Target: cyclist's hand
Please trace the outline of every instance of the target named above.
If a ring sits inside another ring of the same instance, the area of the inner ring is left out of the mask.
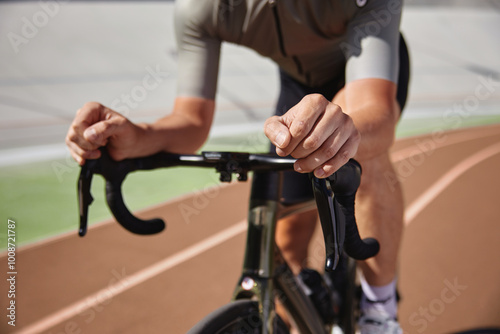
[[[276,153],[281,156],[291,156],[298,159],[294,167],[297,172],[314,172],[317,177],[326,177],[332,174],[356,154],[360,140],[360,135],[350,116],[344,113],[339,106],[329,101],[320,94],[312,94],[304,97],[301,101],[282,116],[273,116],[266,121],[265,128],[265,134],[277,148]]]
[[[136,143],[143,130],[122,115],[96,102],[89,102],[79,109],[70,127],[66,137],[66,143],[70,150],[71,156],[82,166],[86,159],[95,159],[99,158],[101,154],[99,148],[103,146],[107,146],[110,156],[116,160],[121,160],[133,155],[134,142]]]

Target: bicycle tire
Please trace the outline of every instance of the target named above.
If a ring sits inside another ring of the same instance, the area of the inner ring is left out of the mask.
[[[260,334],[262,323],[260,316],[257,302],[249,300],[238,300],[225,305],[209,314],[191,329],[186,334]],[[275,334],[289,334],[289,330],[280,317],[276,315],[273,326]]]

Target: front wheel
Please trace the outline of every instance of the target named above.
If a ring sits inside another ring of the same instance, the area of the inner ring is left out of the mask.
[[[209,314],[189,331],[188,334],[261,334],[262,320],[259,311],[257,302],[249,300],[237,300],[222,307]],[[284,334],[290,333],[283,321],[276,315],[273,326],[273,333]]]

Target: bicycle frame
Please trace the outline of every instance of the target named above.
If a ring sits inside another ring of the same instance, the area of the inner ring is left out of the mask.
[[[158,218],[146,220],[142,220],[136,217],[128,210],[123,201],[121,186],[127,174],[134,171],[179,166],[192,166],[214,168],[220,173],[221,181],[230,182],[232,174],[237,174],[240,181],[246,181],[249,170],[254,172],[248,215],[248,234],[242,275],[233,295],[233,300],[244,299],[257,299],[259,308],[259,318],[261,333],[272,334],[274,321],[276,314],[274,304],[275,297],[279,298],[301,333],[328,333],[330,325],[324,323],[311,301],[306,295],[282,256],[275,242],[275,231],[278,218],[300,211],[318,208],[325,244],[325,270],[331,271],[337,267],[342,249],[352,258],[362,260],[375,255],[379,248],[378,242],[372,238],[360,239],[354,215],[354,197],[359,184],[361,168],[357,162],[349,161],[331,176],[327,179],[318,179],[311,175],[311,184],[314,194],[314,200],[299,205],[285,206],[280,202],[282,177],[281,171],[293,169],[294,160],[290,158],[279,158],[275,156],[233,152],[202,152],[202,155],[181,155],[162,153],[142,158],[128,159],[118,162],[112,160],[103,147],[101,159],[88,161],[82,167],[78,184],[80,223],[79,236],[85,236],[87,229],[87,220],[88,208],[93,200],[90,189],[93,174],[101,174],[106,180],[106,199],[109,207],[118,222],[126,229],[133,233],[146,235],[161,232],[165,227],[164,221]]]
[[[235,290],[233,300],[244,298],[256,298],[259,304],[262,333],[273,333],[272,325],[275,316],[274,297],[278,298],[290,315],[293,321],[301,333],[327,333],[329,328],[324,324],[311,301],[305,294],[281,254],[275,242],[275,234],[277,219],[295,213],[315,209],[316,205],[314,200],[285,208],[280,202],[281,188],[281,173],[276,172],[254,173],[248,216],[248,227],[246,247],[242,275]]]

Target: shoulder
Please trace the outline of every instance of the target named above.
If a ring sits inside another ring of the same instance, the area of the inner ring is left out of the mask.
[[[369,17],[376,20],[379,14],[384,15],[400,15],[402,10],[403,0],[345,0],[351,2],[351,6],[356,8],[357,16],[362,15]]]
[[[175,19],[177,27],[189,26],[190,28],[201,27],[205,27],[205,28],[214,24],[214,17],[217,11],[219,0],[175,0]]]

